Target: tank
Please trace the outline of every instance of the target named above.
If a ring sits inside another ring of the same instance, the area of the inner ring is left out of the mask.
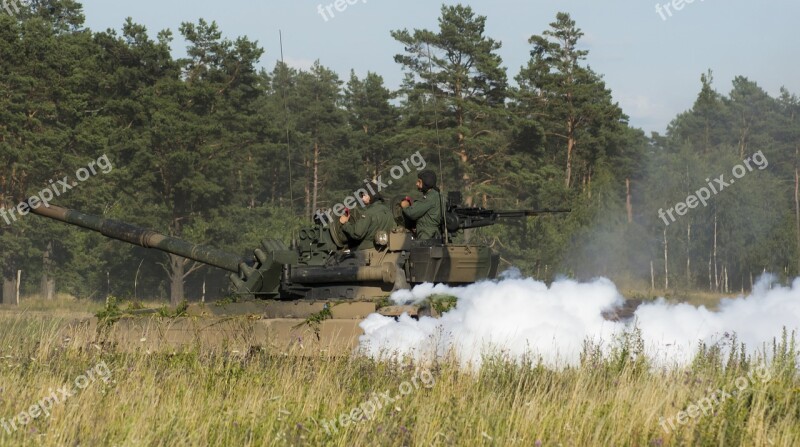
[[[310,340],[321,346],[309,349],[336,351],[352,349],[361,333],[358,322],[373,312],[396,317],[406,312],[413,317],[437,314],[431,306],[381,306],[392,292],[424,283],[440,283],[457,286],[495,278],[498,272],[499,255],[484,245],[448,242],[461,231],[496,224],[504,219],[570,212],[566,209],[497,211],[483,208],[461,206],[461,193],[451,192],[443,208],[447,236],[442,240],[417,240],[402,218],[398,197],[391,202],[398,226],[391,231],[376,234],[373,248],[356,250],[344,233],[337,218],[327,224],[319,218],[313,225],[300,229],[290,246],[277,239],[266,239],[246,258],[215,248],[196,244],[122,222],[86,214],[55,205],[31,209],[32,213],[101,233],[106,237],[180,256],[228,271],[234,303],[219,305],[194,305],[168,323],[169,330],[165,330],[163,321],[125,316],[114,320],[114,330],[105,335],[111,343],[152,350],[197,344],[227,345],[242,333],[257,333],[254,346],[272,345],[282,352],[290,351]],[[225,320],[232,315],[247,317],[237,320]],[[206,327],[196,316],[208,318]]]

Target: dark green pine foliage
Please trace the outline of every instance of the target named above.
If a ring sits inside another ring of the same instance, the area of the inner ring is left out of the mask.
[[[305,142],[297,130],[297,121],[299,114],[297,107],[299,93],[297,87],[298,71],[279,61],[270,74],[262,73],[263,77],[269,81],[265,83],[265,94],[261,101],[261,112],[268,123],[267,132],[264,138],[265,149],[262,153],[260,168],[264,179],[262,184],[267,187],[265,200],[271,204],[288,210],[289,214],[300,215],[298,204],[303,202],[302,185],[304,180],[302,156],[304,151],[300,150]]]
[[[400,116],[399,111],[391,102],[394,97],[393,93],[384,86],[383,78],[375,73],[369,71],[364,79],[360,79],[352,71],[344,92],[344,105],[350,130],[348,139],[349,145],[346,154],[356,157],[350,161],[361,160],[361,171],[362,179],[373,180],[397,163],[397,160],[408,156],[394,140],[397,132]]]
[[[629,222],[625,206],[630,179],[637,177],[637,166],[644,147],[642,134],[629,131],[626,118],[599,76],[585,62],[589,52],[579,49],[582,32],[567,13],[559,13],[549,29],[529,39],[532,45],[531,58],[516,77],[518,84],[511,107],[515,123],[511,155],[512,167],[508,185],[532,185],[523,191],[525,203],[541,207],[571,207],[574,211],[569,217],[554,219],[544,218],[526,224],[513,245],[523,247],[516,253],[509,253],[515,264],[528,265],[544,278],[563,270],[582,277],[592,275],[599,270],[609,276],[626,267],[629,255],[624,248],[628,238]],[[620,259],[621,264],[609,260]]]
[[[345,198],[336,189],[337,183],[352,192],[355,188],[346,184],[355,184],[359,181],[358,174],[353,166],[353,158],[349,157],[342,163],[337,154],[345,150],[346,134],[346,117],[341,105],[342,98],[341,87],[342,83],[337,74],[316,61],[309,72],[301,71],[297,77],[297,94],[293,106],[295,110],[297,139],[294,143],[302,158],[302,169],[298,174],[303,180],[303,215],[310,220],[317,210],[331,206]]]
[[[269,72],[259,66],[262,50],[246,37],[228,40],[214,22],[185,23],[178,29],[188,44],[185,59],[172,56],[172,31],[153,34],[129,18],[118,31],[95,32],[84,27],[82,5],[70,0],[36,0],[14,17],[0,13],[0,205],[8,212],[21,201],[105,154],[113,165],[111,173],[95,175],[53,201],[57,204],[137,224],[198,243],[215,245],[246,257],[266,237],[288,241],[316,210],[341,202],[366,179],[387,178],[389,170],[419,150],[431,169],[439,170],[444,190],[462,190],[467,203],[498,209],[570,207],[570,215],[532,218],[475,230],[469,240],[488,244],[501,253],[504,268],[513,266],[538,278],[610,276],[622,289],[700,289],[731,292],[747,290],[762,271],[772,271],[787,279],[800,275],[800,100],[785,88],[774,98],[752,80],[737,76],[727,94],[716,91],[711,70],[701,75],[696,103],[669,123],[666,134],[648,137],[631,127],[600,76],[589,67],[590,54],[581,46],[582,31],[567,13],[559,13],[549,28],[531,38],[530,60],[515,76],[519,87],[509,87],[496,40],[486,34],[487,18],[462,5],[443,5],[437,29],[394,30],[391,35],[404,49],[394,57],[406,78],[398,91],[392,91],[374,71],[347,79],[318,63],[305,70],[278,63]],[[214,298],[226,293],[226,272],[108,239],[100,235],[29,215],[6,224],[0,215],[0,269],[7,287],[19,269],[23,270],[23,294],[61,292],[84,297],[191,298]],[[699,206],[666,223],[660,215],[721,175],[729,182],[733,168],[749,157],[753,169]],[[388,197],[412,192],[416,173],[411,171],[385,191]],[[753,154],[763,155],[763,170],[753,164]]]
[[[470,6],[442,6],[438,32],[423,29],[393,31],[391,36],[404,46],[404,53],[396,55],[395,59],[407,73],[401,91],[405,129],[402,140],[411,153],[420,149],[427,159],[437,163],[440,155],[444,171],[443,182],[448,190],[462,189],[466,203],[471,205],[477,198],[484,205],[491,196],[503,196],[503,191],[497,187],[499,168],[508,146],[507,131],[509,122],[505,104],[508,95],[507,76],[498,52],[502,44],[485,35],[486,17],[475,14]]]
[[[120,69],[121,82],[133,83],[135,101],[121,101],[119,105],[126,116],[115,136],[123,165],[120,181],[121,188],[129,192],[119,204],[117,216],[145,226],[158,229],[167,234],[199,242],[206,241],[206,221],[232,203],[245,204],[248,187],[254,180],[248,164],[249,146],[255,145],[260,125],[251,113],[260,94],[259,79],[255,66],[262,51],[244,37],[232,42],[222,38],[217,26],[201,19],[197,24],[183,23],[181,32],[189,44],[188,58],[174,62],[169,56],[170,33],[161,32],[156,42],[149,40],[144,28],[129,21],[123,31],[128,43],[127,56],[118,57],[117,63],[126,64],[130,59],[134,66],[130,71]],[[186,277],[203,266],[175,256],[170,256],[164,266],[168,276],[171,301],[177,303],[184,298],[183,284]]]
[[[4,173],[0,175],[0,205],[8,210],[15,207],[21,201],[69,176],[68,185],[75,181],[74,171],[106,152],[105,123],[101,114],[104,97],[95,90],[103,77],[96,64],[97,50],[90,31],[83,28],[82,6],[72,1],[37,1],[15,17],[0,15],[2,34],[0,41],[0,85],[3,101],[0,122],[0,156],[3,160]],[[63,227],[31,216],[26,217],[0,222],[0,255],[3,261],[3,276],[7,280],[20,268],[29,283],[47,284],[56,276],[66,278],[62,288],[69,290],[80,282],[69,280],[76,270],[88,276],[98,265],[94,258],[76,266],[64,267],[71,259],[64,247],[82,243]],[[54,201],[63,205],[86,204],[92,197],[103,198],[112,190],[103,180],[82,183]]]
[[[793,191],[794,178],[791,136],[796,131],[789,112],[753,82],[738,76],[728,97],[718,94],[712,87],[713,78],[710,71],[701,77],[701,90],[692,109],[678,116],[669,126],[666,138],[655,137],[657,151],[652,155],[650,173],[652,181],[647,196],[647,202],[653,204],[649,221],[652,234],[661,229],[661,241],[650,251],[663,253],[657,263],[663,276],[668,274],[671,285],[692,288],[700,287],[718,291],[750,288],[753,278],[765,270],[796,276],[796,223]],[[657,218],[658,209],[667,210],[710,183],[719,190],[717,180],[720,176],[727,185],[702,204],[680,216],[674,213],[677,220]],[[741,178],[735,178],[732,171],[738,165],[747,171]],[[760,167],[752,160],[748,170],[744,159],[751,159],[757,152],[756,159],[764,162]],[[667,261],[663,259],[665,238],[668,252]]]
[[[529,119],[541,123],[547,148],[564,167],[564,184],[568,190],[578,183],[584,192],[590,192],[592,178],[598,163],[614,146],[627,120],[618,105],[612,102],[611,93],[605,86],[600,77],[588,66],[581,66],[589,51],[579,50],[579,40],[584,35],[567,13],[559,13],[556,19],[542,35],[534,35],[528,40],[533,46],[530,60],[516,78],[520,86],[518,95],[519,109]]]

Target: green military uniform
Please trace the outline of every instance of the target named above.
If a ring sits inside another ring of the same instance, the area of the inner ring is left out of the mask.
[[[422,199],[417,200],[411,205],[403,209],[404,215],[416,223],[416,233],[417,239],[441,239],[442,208],[441,197],[439,191],[435,189],[429,189]]]
[[[374,241],[375,234],[379,231],[391,231],[396,225],[393,217],[388,207],[384,204],[382,200],[376,200],[375,202],[368,205],[363,209],[356,209],[351,212],[354,213],[349,221],[342,226],[342,230],[351,240],[359,243],[356,249],[359,250],[375,248]]]

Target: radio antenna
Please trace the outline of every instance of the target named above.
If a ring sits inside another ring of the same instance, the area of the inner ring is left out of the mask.
[[[285,81],[282,86],[282,93],[284,106],[285,118],[286,145],[287,147],[287,160],[289,180],[290,209],[292,209],[292,213],[294,216],[293,181],[290,140],[289,123],[289,115],[286,88],[286,82],[288,79],[289,74],[288,67],[285,66],[282,38],[282,31],[279,29],[279,36],[281,60],[282,67],[286,70],[287,79]]]
[[[438,121],[438,108],[435,87],[433,78],[432,59],[430,49],[430,45],[426,43],[428,59],[429,61],[429,73],[434,109],[434,118],[437,140],[437,147],[439,163],[439,170],[440,186],[443,191],[444,188],[444,180],[442,164],[441,142]],[[440,207],[442,215],[442,225],[445,245],[449,244],[449,237],[447,229],[445,203],[442,199],[442,193],[440,190]]]

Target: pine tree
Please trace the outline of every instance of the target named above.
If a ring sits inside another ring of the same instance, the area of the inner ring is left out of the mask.
[[[508,124],[505,102],[507,97],[507,78],[498,51],[502,45],[485,35],[486,17],[476,15],[469,6],[442,6],[438,32],[426,30],[400,30],[391,32],[392,36],[405,47],[405,53],[396,55],[394,60],[402,65],[407,74],[401,93],[404,100],[403,112],[406,122],[405,140],[414,148],[420,148],[433,160],[438,160],[441,151],[443,164],[452,166],[451,160],[455,159],[455,168],[452,172],[457,181],[450,189],[462,189],[466,203],[471,204],[477,195],[485,203],[491,193],[499,193],[493,186],[498,177],[497,164],[501,162],[508,145],[506,131]]]
[[[528,40],[533,46],[530,60],[516,78],[520,86],[518,98],[519,108],[525,118],[541,122],[549,151],[557,154],[564,166],[564,183],[567,189],[574,187],[576,166],[581,173],[580,179],[583,191],[590,193],[595,164],[601,159],[611,142],[622,129],[621,125],[627,120],[618,105],[612,102],[610,91],[605,88],[600,76],[581,64],[586,58],[588,51],[578,49],[578,43],[583,34],[567,13],[558,13],[556,19],[542,35],[534,35]]]

